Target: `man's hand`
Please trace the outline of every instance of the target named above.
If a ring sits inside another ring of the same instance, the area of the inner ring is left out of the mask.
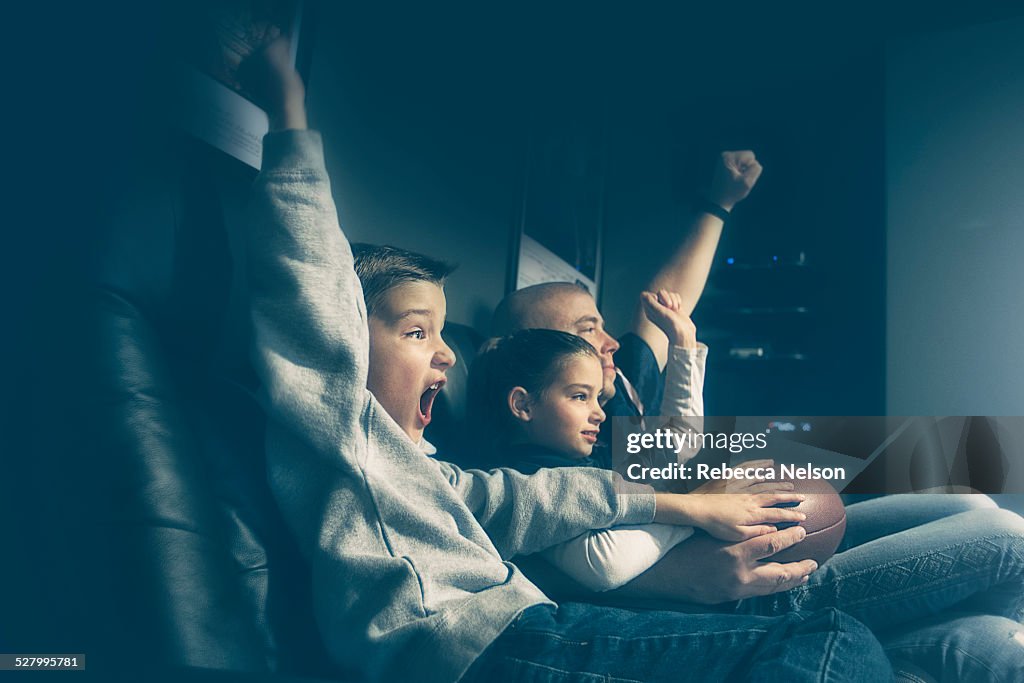
[[[702,535],[696,535],[672,549],[650,569],[623,587],[603,595],[681,601],[702,604],[715,604],[784,591],[805,584],[810,574],[817,569],[817,563],[812,560],[782,564],[762,560],[803,540],[806,532],[802,527],[797,526],[736,543],[728,543]]]
[[[718,539],[729,541],[740,541],[777,531],[773,524],[786,522],[798,524],[806,519],[806,515],[796,509],[773,507],[782,503],[799,503],[805,499],[805,495],[788,492],[745,494],[680,494],[660,493],[656,494],[655,522],[699,527]]]
[[[660,329],[668,338],[670,345],[691,348],[697,348],[696,330],[695,325],[689,317],[682,312],[682,299],[678,293],[662,289],[656,293],[646,291],[641,293],[641,302],[644,313],[648,320]]]
[[[763,170],[752,151],[744,150],[742,151],[725,151],[721,153],[719,162],[716,166],[708,199],[730,212],[736,204],[746,198],[756,183]]]
[[[238,70],[238,77],[241,83],[267,113],[270,121],[270,131],[307,128],[304,84],[291,63],[291,52],[288,40],[282,37],[274,40],[265,47],[243,61]]]

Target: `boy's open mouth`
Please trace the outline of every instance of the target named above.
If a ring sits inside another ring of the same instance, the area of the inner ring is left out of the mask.
[[[593,443],[597,442],[599,430],[595,429],[593,430],[585,430],[581,432],[587,441]]]
[[[444,385],[446,380],[440,379],[428,387],[421,395],[419,402],[419,409],[421,421],[424,427],[429,424],[431,420],[431,413],[434,400],[440,390]]]

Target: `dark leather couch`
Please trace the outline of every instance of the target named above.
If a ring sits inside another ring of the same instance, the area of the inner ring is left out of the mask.
[[[307,569],[273,501],[264,476],[262,411],[254,399],[255,381],[246,364],[244,312],[238,302],[225,225],[243,219],[244,194],[252,176],[231,161],[189,140],[174,139],[155,163],[129,164],[103,223],[107,234],[96,235],[97,248],[68,279],[62,300],[53,302],[62,333],[46,335],[61,341],[40,352],[39,377],[62,391],[37,395],[35,415],[43,431],[58,413],[61,427],[43,435],[55,483],[44,495],[64,549],[44,561],[59,567],[50,583],[60,595],[60,641],[88,656],[88,670],[110,673],[217,670],[348,678],[329,663],[313,620]]]

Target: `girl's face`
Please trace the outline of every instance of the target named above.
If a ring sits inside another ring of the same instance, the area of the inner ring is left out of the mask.
[[[606,419],[599,403],[603,381],[603,372],[601,360],[590,356],[577,356],[568,361],[564,368],[552,384],[542,392],[527,395],[523,401],[524,412],[516,415],[521,419],[527,441],[556,450],[574,458],[582,458],[591,455],[601,424]]]

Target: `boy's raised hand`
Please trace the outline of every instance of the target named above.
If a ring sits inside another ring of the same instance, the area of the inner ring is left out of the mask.
[[[697,348],[696,330],[695,326],[689,317],[682,312],[682,299],[678,293],[662,289],[656,293],[646,291],[641,293],[641,302],[645,315],[649,321],[660,329],[668,338],[670,345],[691,348]]]
[[[280,36],[243,61],[237,72],[241,83],[267,113],[270,121],[270,131],[307,128],[305,102],[305,88],[301,78],[292,65],[290,44],[287,38]]]

